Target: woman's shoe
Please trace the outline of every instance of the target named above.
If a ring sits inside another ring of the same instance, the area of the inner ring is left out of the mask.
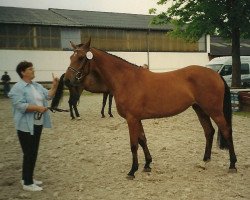
[[[43,189],[43,188],[36,185],[37,184],[32,184],[30,185],[23,185],[23,190],[30,191],[42,191]]]

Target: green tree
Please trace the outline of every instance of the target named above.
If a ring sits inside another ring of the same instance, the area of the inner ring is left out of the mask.
[[[170,34],[175,36],[184,38],[188,41],[197,41],[203,34],[217,35],[226,39],[230,39],[232,43],[232,87],[240,87],[241,85],[240,64],[241,66],[240,57],[240,37],[245,38],[250,38],[250,0],[174,0],[169,8],[164,12],[162,12],[153,18],[152,24],[171,24],[173,28]],[[164,5],[171,0],[158,0],[157,5]],[[157,10],[153,8],[149,10],[149,14],[155,14]]]

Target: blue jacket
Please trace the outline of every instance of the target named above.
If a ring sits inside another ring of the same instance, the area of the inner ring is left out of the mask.
[[[11,99],[13,108],[13,112],[15,127],[18,131],[19,130],[26,132],[30,132],[31,135],[35,134],[34,133],[34,112],[26,112],[26,110],[29,104],[31,104],[36,105],[35,100],[32,92],[31,83],[35,88],[42,96],[43,98],[43,104],[46,108],[48,105],[47,99],[48,100],[50,99],[48,95],[48,90],[45,88],[40,84],[35,82],[30,83],[27,83],[21,79],[21,80],[14,85],[10,91],[8,95]],[[48,111],[47,111],[43,114],[44,118],[43,127],[47,128],[51,128],[51,120]]]

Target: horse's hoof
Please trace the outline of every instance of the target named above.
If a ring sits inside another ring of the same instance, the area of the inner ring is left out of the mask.
[[[71,120],[75,120],[75,118],[71,118]]]
[[[105,118],[104,114],[102,117],[103,118]]]
[[[143,171],[144,172],[151,172],[151,168],[149,166],[148,168],[144,168]]]
[[[112,114],[109,116],[113,118],[113,115]]]
[[[133,175],[127,175],[126,179],[131,180],[132,180],[136,177]]]
[[[237,173],[237,169],[236,168],[232,168],[230,169],[229,167],[228,173]]]
[[[211,159],[208,159],[204,160],[204,163],[208,163],[212,160]]]
[[[75,118],[78,120],[82,120],[82,118],[80,117]]]

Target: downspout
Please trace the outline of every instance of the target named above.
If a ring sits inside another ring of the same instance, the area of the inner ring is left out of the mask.
[[[149,39],[150,29],[148,26],[147,35],[147,64],[150,69],[150,59],[149,50],[150,52]]]

